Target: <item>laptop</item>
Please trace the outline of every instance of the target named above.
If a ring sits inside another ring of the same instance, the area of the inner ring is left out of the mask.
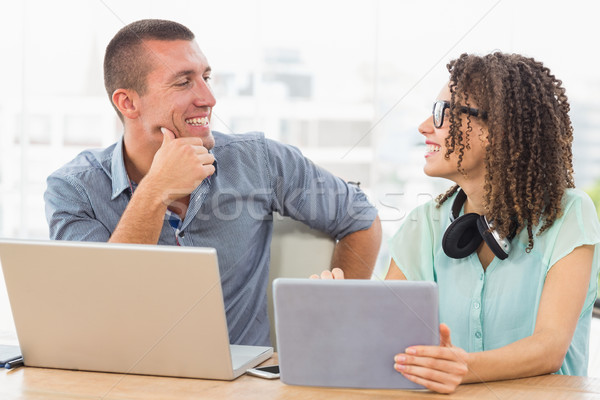
[[[0,259],[22,354],[26,366],[209,379],[232,380],[270,357],[273,351],[271,347],[230,345],[216,253],[215,249],[167,246],[45,241],[0,240]]]
[[[408,380],[393,368],[395,355],[412,345],[439,345],[438,302],[437,284],[433,282],[359,280],[317,280],[278,278],[273,283],[275,321],[280,369],[280,378],[285,384],[331,387],[386,389],[423,389],[423,387]]]

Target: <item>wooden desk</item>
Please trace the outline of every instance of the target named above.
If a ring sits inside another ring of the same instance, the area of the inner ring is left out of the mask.
[[[499,400],[520,399],[528,400],[569,399],[600,399],[600,379],[553,375],[484,384],[474,384],[461,386],[455,393],[449,396],[427,392],[392,390],[369,390],[305,387],[285,385],[278,380],[268,380],[244,375],[232,382],[192,379],[171,378],[47,369],[26,367],[13,370],[0,370],[0,399],[5,400],[21,399],[26,400],[126,400],[235,399],[280,399],[291,400],[326,399],[331,400],[408,399],[487,399]]]

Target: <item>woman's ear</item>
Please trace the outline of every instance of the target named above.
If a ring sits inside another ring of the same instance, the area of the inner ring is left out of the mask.
[[[114,104],[124,117],[130,119],[135,119],[139,116],[139,112],[138,108],[139,104],[139,97],[136,91],[132,90],[124,89],[118,89],[113,92],[112,96],[112,100]]]
[[[489,143],[489,132],[487,128],[480,126],[479,129],[479,139],[481,143],[484,147],[488,145]]]

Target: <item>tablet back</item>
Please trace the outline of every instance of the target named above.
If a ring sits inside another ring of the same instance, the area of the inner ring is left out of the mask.
[[[285,279],[281,278],[274,281],[273,287],[278,350],[282,382],[287,384],[298,385],[361,388],[418,389],[423,387],[406,379],[393,368],[395,355],[412,345],[439,345],[438,302],[437,284],[430,282],[356,280],[329,280]]]

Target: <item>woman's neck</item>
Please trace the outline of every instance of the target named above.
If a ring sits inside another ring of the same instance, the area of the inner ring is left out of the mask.
[[[481,215],[485,214],[483,205],[484,201],[484,192],[483,185],[460,185],[461,189],[464,191],[467,196],[464,206],[464,213],[476,213]]]

